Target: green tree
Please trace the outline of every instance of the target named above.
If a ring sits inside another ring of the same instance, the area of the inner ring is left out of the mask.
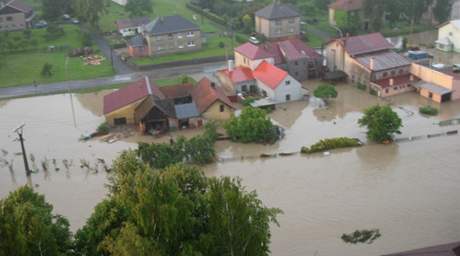
[[[275,223],[280,210],[265,207],[254,192],[247,193],[238,180],[226,178],[208,178],[194,166],[174,165],[160,171],[152,169],[137,158],[136,153],[129,151],[124,153],[115,161],[110,180],[110,194],[108,199],[99,205],[84,227],[76,234],[76,252],[81,255],[121,255],[125,256],[138,255],[233,255],[265,255],[269,254],[270,224]]]
[[[338,94],[336,89],[334,85],[328,84],[320,84],[314,91],[314,96],[318,98],[320,98],[324,100],[327,100],[331,98],[336,98]]]
[[[70,13],[71,11],[72,4],[72,0],[41,0],[41,4],[43,17],[47,20],[56,20],[60,18],[63,14]]]
[[[256,142],[257,143],[270,143],[276,141],[278,138],[277,130],[264,110],[257,108],[248,107],[244,109],[239,117],[232,117],[224,126],[231,140],[234,141],[246,143]]]
[[[371,27],[374,31],[380,31],[383,26],[383,22],[385,7],[385,1],[388,1],[386,0],[365,0],[363,6],[364,15],[369,21],[369,23]],[[392,1],[394,0],[389,0]]]
[[[38,255],[46,255],[55,256],[71,255],[72,244],[71,235],[68,222],[63,216],[53,214],[53,208],[50,204],[46,202],[44,196],[38,194],[28,187],[22,187],[17,190],[10,193],[6,199],[0,201],[0,255],[15,255],[19,256]]]
[[[248,33],[254,31],[253,19],[248,13],[241,18],[243,25],[244,31]]]
[[[41,74],[44,77],[50,77],[53,75],[52,68],[53,70],[53,65],[49,63],[45,63],[42,67]]]
[[[403,125],[402,126],[402,121],[396,112],[395,112],[388,106],[381,106],[377,105],[369,108],[365,110],[364,115],[358,122],[361,127],[366,126],[368,130],[367,134],[368,138],[376,142],[382,143],[386,141],[391,141],[394,134],[400,134],[400,129]]]
[[[80,20],[89,24],[97,28],[99,27],[98,23],[100,19],[101,14],[105,13],[107,4],[106,0],[73,0],[73,9],[75,14]]]
[[[125,7],[125,10],[129,13],[131,17],[142,16],[147,15],[152,13],[153,11],[152,1],[150,0],[129,0]]]
[[[448,20],[451,14],[452,8],[452,0],[437,0],[435,5],[433,9],[433,14],[436,20],[440,23],[442,23]]]

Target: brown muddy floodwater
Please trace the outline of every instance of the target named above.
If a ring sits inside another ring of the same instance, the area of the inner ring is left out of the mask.
[[[405,142],[387,146],[371,145],[356,149],[336,151],[329,156],[317,155],[307,157],[298,155],[262,160],[256,157],[262,153],[293,152],[322,138],[341,136],[355,137],[365,140],[364,130],[356,125],[363,109],[377,103],[386,103],[347,85],[339,86],[339,97],[326,108],[318,108],[314,102],[296,102],[282,106],[271,114],[273,119],[287,131],[283,141],[273,145],[244,145],[220,141],[216,146],[221,161],[204,168],[207,175],[240,177],[249,190],[256,190],[266,205],[281,208],[285,213],[279,217],[281,228],[273,227],[272,249],[273,255],[354,255],[359,256],[378,255],[440,243],[446,243],[460,239],[460,136],[455,135]],[[14,141],[12,130],[20,124],[25,123],[25,136],[28,153],[33,155],[38,163],[46,158],[50,160],[48,173],[42,170],[33,175],[30,182],[53,203],[57,212],[68,217],[74,230],[82,226],[96,204],[101,201],[105,194],[106,175],[99,165],[97,174],[94,169],[99,157],[109,162],[122,150],[135,146],[134,142],[140,139],[149,141],[153,139],[139,136],[111,144],[95,140],[88,142],[77,142],[82,133],[93,131],[102,120],[101,109],[102,96],[105,92],[73,96],[76,128],[73,121],[70,94],[10,100],[0,103],[0,148],[6,151],[0,153],[0,158],[13,163],[12,171],[7,164],[0,163],[0,197],[4,197],[18,186],[28,182],[24,174],[21,156],[14,154],[20,151],[19,143]],[[418,106],[430,103],[414,94],[408,93],[391,99],[394,108],[402,118],[405,125],[399,137],[417,136],[460,129],[460,125],[438,126],[439,121],[460,117],[460,102],[440,105],[441,114],[429,119],[418,114]],[[343,243],[339,237],[354,230],[379,228],[383,236],[371,245],[350,246]],[[91,165],[93,170],[80,167],[80,159],[86,159]],[[74,162],[67,170],[63,161]],[[54,170],[53,157],[59,171]],[[187,136],[197,131],[186,131]]]

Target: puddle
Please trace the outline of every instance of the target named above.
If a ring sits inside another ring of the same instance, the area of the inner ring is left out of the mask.
[[[216,146],[219,157],[231,159],[205,167],[206,173],[211,176],[217,175],[240,176],[249,190],[256,190],[267,206],[279,207],[286,213],[280,217],[281,228],[273,228],[272,250],[274,255],[376,255],[457,240],[460,235],[459,172],[460,135],[440,137],[386,146],[370,145],[362,148],[334,151],[328,156],[318,155],[308,156],[294,155],[283,157],[261,159],[257,156],[263,153],[296,152],[303,146],[313,144],[322,138],[344,136],[355,137],[365,141],[365,130],[356,124],[364,109],[372,105],[391,103],[403,120],[402,137],[441,133],[460,129],[460,124],[442,127],[437,124],[441,121],[460,118],[460,102],[453,102],[442,105],[438,116],[428,118],[418,114],[418,106],[429,104],[440,107],[413,93],[405,94],[383,101],[348,85],[338,85],[339,97],[323,108],[307,102],[294,102],[281,106],[271,114],[272,118],[287,130],[284,139],[273,145],[243,145],[220,140]],[[57,212],[69,218],[73,231],[82,226],[94,207],[106,194],[106,167],[101,160],[110,163],[123,149],[134,148],[139,140],[150,142],[169,142],[169,135],[159,138],[135,136],[110,144],[94,140],[87,142],[77,142],[80,135],[93,131],[103,120],[101,108],[102,98],[105,92],[73,95],[73,106],[68,94],[9,100],[7,104],[0,100],[0,198],[5,196],[20,185],[30,183],[53,204]],[[341,234],[364,228],[379,228],[383,236],[372,245],[356,246],[345,245],[340,239]],[[33,154],[35,168],[41,169],[28,180],[24,172],[19,143],[15,141],[14,128],[24,123],[25,142],[28,154]],[[200,130],[187,130],[179,134],[189,137],[196,135]],[[317,82],[308,82],[307,87],[311,90]]]

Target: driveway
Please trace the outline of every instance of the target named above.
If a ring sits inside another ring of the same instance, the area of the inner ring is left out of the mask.
[[[106,39],[102,36],[96,33],[91,33],[92,40],[98,45],[103,55],[109,60],[112,58],[112,54],[111,52],[112,50],[109,44]],[[113,52],[113,65],[114,69],[117,74],[129,74],[134,72],[135,71],[124,62],[114,53]]]

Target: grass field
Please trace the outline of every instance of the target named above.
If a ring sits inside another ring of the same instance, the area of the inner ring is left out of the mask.
[[[201,20],[201,18],[192,11],[187,8],[186,4],[189,0],[151,0],[153,3],[153,13],[148,16],[153,19],[159,16],[173,15],[177,14],[183,16],[188,19],[197,23],[201,28],[203,32],[214,32],[218,31],[218,27],[213,23],[206,19]],[[124,7],[117,4],[111,1],[109,1],[107,12],[102,16],[99,24],[102,31],[107,32],[116,30],[115,21],[119,19],[129,18],[129,14],[125,12]],[[192,19],[197,16],[197,20]]]

